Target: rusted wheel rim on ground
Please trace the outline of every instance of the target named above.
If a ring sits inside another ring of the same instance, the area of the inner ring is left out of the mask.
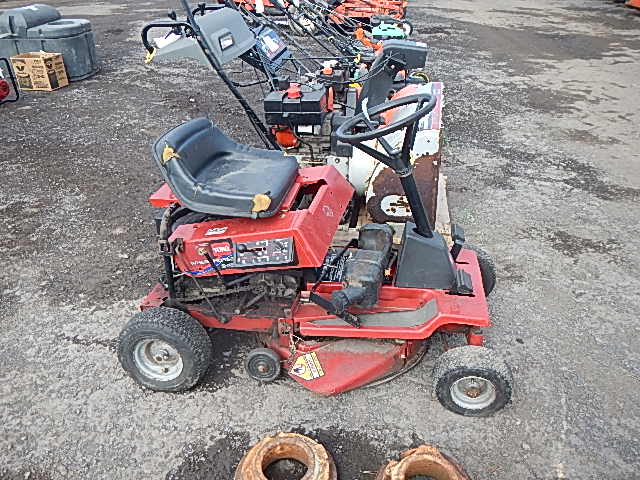
[[[384,467],[379,472],[375,480],[406,480],[418,475],[423,475],[431,477],[436,480],[471,480],[468,476],[457,462],[442,452],[436,447],[423,445],[415,449],[408,450],[402,453],[399,461],[392,460]]]
[[[322,445],[303,435],[292,433],[279,433],[273,436],[266,437],[252,447],[242,459],[235,472],[234,480],[268,480],[264,473],[265,469],[276,461],[284,459],[292,459],[306,465],[307,471],[301,480],[337,480],[337,473],[335,465],[331,456]]]

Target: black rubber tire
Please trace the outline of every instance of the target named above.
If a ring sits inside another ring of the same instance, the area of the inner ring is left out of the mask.
[[[433,372],[433,387],[434,393],[443,407],[455,413],[466,416],[479,417],[489,416],[505,407],[511,400],[513,388],[513,378],[510,368],[503,359],[498,356],[494,351],[484,347],[468,345],[451,349],[447,351],[437,359]],[[451,388],[457,380],[469,376],[479,377],[491,382],[495,388],[496,396],[492,403],[483,408],[476,409],[463,407],[453,399]]]
[[[257,348],[250,351],[245,360],[245,369],[250,377],[263,383],[268,383],[273,381],[278,378],[281,372],[281,360],[278,354],[274,351],[268,348]],[[266,368],[266,371],[261,371],[260,368]]]
[[[136,313],[129,321],[120,334],[117,349],[118,358],[123,368],[136,382],[145,387],[156,391],[173,392],[185,391],[191,388],[201,381],[208,369],[212,358],[212,346],[211,341],[204,327],[196,320],[186,313],[172,308],[156,307]],[[138,367],[134,359],[135,348],[138,343],[147,339],[159,339],[168,343],[177,350],[182,358],[183,366],[182,372],[176,378],[166,381],[155,379],[144,374]]]
[[[485,295],[487,297],[491,294],[495,287],[497,277],[495,264],[491,256],[485,251],[477,246],[465,244],[464,248],[474,251],[477,256],[481,273]]]

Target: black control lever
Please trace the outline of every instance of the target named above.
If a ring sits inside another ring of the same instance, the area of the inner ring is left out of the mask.
[[[215,261],[211,254],[207,251],[206,250],[203,254],[215,272],[217,277],[219,278],[225,288],[226,289],[230,288],[224,276]]]
[[[309,297],[310,301],[323,308],[330,314],[334,315],[343,320],[350,325],[356,328],[361,328],[361,321],[357,316],[352,314],[347,311],[338,312],[336,307],[332,301],[327,299],[316,293],[312,292]]]

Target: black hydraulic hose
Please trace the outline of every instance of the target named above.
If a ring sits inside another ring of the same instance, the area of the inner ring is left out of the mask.
[[[190,8],[187,0],[181,0],[181,4],[187,13],[187,17],[196,38],[206,57],[210,64],[232,93],[241,105],[258,134],[266,146],[277,150],[281,149],[273,136],[246,100],[235,86],[215,57],[212,54],[212,49],[207,38],[202,32]]]

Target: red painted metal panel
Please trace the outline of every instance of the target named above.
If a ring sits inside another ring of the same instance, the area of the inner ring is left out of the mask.
[[[227,323],[223,323],[208,313],[203,313],[203,311],[198,309],[192,309],[187,312],[205,326],[212,328],[232,330],[256,332],[268,332],[272,331],[273,325],[276,320],[268,318],[253,318],[240,315],[233,315]]]
[[[182,238],[183,247],[174,256],[177,267],[186,274],[192,276],[210,276],[215,275],[203,253],[212,243],[220,243],[222,239],[240,243],[289,237],[293,237],[296,257],[293,264],[266,267],[258,264],[255,268],[221,268],[223,274],[244,273],[256,271],[289,269],[321,266],[333,239],[334,234],[353,194],[354,189],[340,173],[331,165],[301,169],[296,182],[297,186],[284,202],[281,212],[272,217],[255,219],[245,218],[234,218],[179,226],[169,239],[170,243]],[[302,187],[312,187],[317,190],[314,198],[308,208],[290,210],[298,192]]]
[[[144,298],[141,302],[139,306],[140,310],[145,310],[150,308],[162,306],[168,297],[168,293],[162,284],[158,283],[152,289]]]
[[[160,188],[149,197],[149,201],[151,205],[157,208],[167,208],[174,204],[180,203],[176,197],[175,197],[168,184],[163,184]]]
[[[333,395],[365,385],[390,374],[401,370],[406,360],[406,344],[365,340],[345,339],[315,344],[307,351],[298,351],[287,360],[286,364],[290,377],[309,389],[323,395]]]
[[[351,313],[377,313],[410,311],[418,309],[434,298],[437,304],[437,313],[431,318],[425,318],[424,323],[416,326],[363,326],[357,329],[347,324],[327,325],[316,325],[313,321],[337,318],[315,304],[295,302],[292,308],[293,316],[279,321],[293,323],[296,333],[308,337],[330,337],[353,338],[421,340],[429,337],[441,327],[448,327],[452,325],[486,327],[491,325],[479,267],[475,253],[469,250],[462,250],[459,256],[459,266],[471,274],[476,296],[463,296],[451,295],[442,290],[432,290],[401,288],[386,285],[381,288],[379,304],[373,309],[366,310],[350,309]],[[190,314],[209,327],[246,331],[270,331],[274,320],[267,318],[251,318],[234,314],[230,322],[224,324],[214,317],[199,310],[191,310]],[[161,304],[166,298],[166,291],[160,286],[156,286],[144,300],[140,308],[147,308]],[[321,285],[317,292],[327,296],[334,290],[340,288],[340,284],[327,282]]]
[[[314,304],[301,304],[294,313],[294,319],[299,325],[300,334],[306,336],[327,336],[349,338],[377,338],[422,339],[428,338],[439,328],[445,325],[455,324],[482,327],[490,326],[487,302],[482,287],[482,281],[476,254],[472,251],[463,249],[458,258],[458,267],[462,268],[471,275],[475,291],[475,296],[463,296],[451,295],[443,290],[401,289],[391,286],[383,286],[381,290],[381,300],[378,307],[367,311],[352,309],[348,310],[354,314],[363,313],[374,313],[388,311],[414,310],[424,304],[425,299],[435,299],[437,303],[437,314],[432,318],[417,326],[363,326],[357,329],[345,323],[337,325],[315,325],[314,320],[336,318]],[[406,291],[413,292],[413,298],[404,296]]]

